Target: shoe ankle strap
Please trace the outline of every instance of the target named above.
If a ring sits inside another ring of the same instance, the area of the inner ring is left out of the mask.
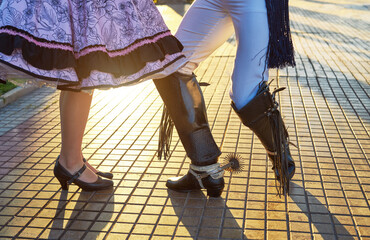
[[[82,173],[86,170],[86,166],[84,163],[83,167],[74,174],[71,179],[68,180],[68,184],[71,184],[72,183],[80,177]]]

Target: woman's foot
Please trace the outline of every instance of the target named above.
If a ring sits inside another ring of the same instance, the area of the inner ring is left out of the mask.
[[[84,163],[81,158],[81,161],[69,161],[62,156],[60,156],[58,160],[60,165],[64,168],[70,173],[73,174],[83,167]],[[96,181],[97,181],[98,177],[90,168],[86,163],[87,169],[80,175],[79,180],[83,181],[87,183],[92,183]]]
[[[96,168],[91,165],[90,164],[90,163],[83,158],[85,161],[84,162],[88,169],[89,169],[94,173],[96,174],[98,171]]]
[[[95,191],[107,189],[113,187],[113,181],[109,180],[104,180],[96,175],[83,164],[81,168],[76,171],[74,168],[79,165],[79,161],[71,162],[67,161],[63,163],[69,166],[69,170],[62,166],[61,162],[59,161],[60,157],[58,155],[54,168],[54,175],[60,183],[63,190],[68,190],[70,184],[74,183],[84,191]]]
[[[84,158],[82,156],[83,160],[83,161],[87,167],[88,168],[97,175],[108,179],[113,179],[113,174],[110,172],[102,172],[98,170],[94,167],[88,163],[88,161]]]

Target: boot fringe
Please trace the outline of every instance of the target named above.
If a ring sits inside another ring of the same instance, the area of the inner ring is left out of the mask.
[[[170,116],[169,112],[165,106],[163,106],[163,111],[159,129],[159,133],[158,154],[158,159],[162,160],[162,155],[165,160],[167,160],[170,154],[170,148],[172,137],[174,125],[174,123]]]
[[[293,177],[295,169],[294,162],[291,158],[289,147],[289,138],[288,133],[279,110],[279,105],[274,96],[279,92],[284,90],[284,87],[278,88],[271,93],[269,87],[272,81],[271,79],[270,83],[261,82],[256,97],[250,102],[242,108],[238,110],[233,102],[231,105],[245,126],[249,127],[257,136],[261,141],[265,148],[269,157],[272,162],[276,180],[275,184],[279,198],[282,195],[289,194],[289,187],[290,179]]]
[[[288,0],[265,0],[267,10],[268,14],[269,38],[269,42],[267,50],[267,57],[268,55],[267,64],[268,68],[283,68],[287,66],[294,66],[296,65],[294,57],[294,50],[291,35],[289,19],[289,11]]]
[[[288,169],[289,165],[287,154],[288,150],[287,150],[289,142],[289,136],[279,111],[278,109],[279,105],[275,99],[275,94],[280,91],[284,90],[284,88],[280,88],[273,91],[272,98],[275,107],[271,109],[267,114],[272,128],[272,132],[274,140],[275,150],[276,148],[276,154],[274,154],[275,169],[279,174],[279,179],[274,180],[280,182],[280,184],[275,184],[279,197],[282,195],[289,194],[289,186],[290,182],[289,171]]]

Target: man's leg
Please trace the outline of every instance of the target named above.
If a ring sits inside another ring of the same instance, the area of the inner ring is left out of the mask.
[[[212,136],[208,123],[204,101],[199,85],[195,77],[176,73],[162,79],[153,80],[156,86],[176,127],[179,136],[188,156],[191,160],[191,166],[188,174],[180,178],[170,179],[167,182],[167,187],[177,191],[189,191],[203,188],[207,189],[207,195],[214,197],[220,196],[224,187],[223,172],[217,163],[218,157],[221,153]],[[213,173],[202,177],[198,176],[203,173]]]
[[[192,6],[186,14],[180,26],[176,36],[184,46],[183,51],[190,62],[178,72],[162,79],[153,80],[174,123],[187,154],[191,160],[191,164],[188,174],[182,177],[174,178],[169,179],[166,184],[168,188],[178,191],[189,191],[203,188],[207,189],[207,195],[214,197],[220,196],[224,187],[223,172],[220,168],[218,163],[218,158],[220,151],[214,140],[209,127],[204,99],[198,83],[195,77],[192,73],[199,63],[207,57],[224,42],[226,41],[233,31],[231,20],[218,1],[202,0],[197,0]]]
[[[288,141],[288,134],[278,108],[278,104],[275,99],[274,94],[271,94],[266,83],[268,79],[268,69],[266,69],[266,55],[269,36],[267,14],[264,3],[266,1],[248,1],[240,0],[238,5],[235,0],[228,6],[234,23],[238,44],[237,54],[235,62],[235,66],[232,78],[232,87],[230,94],[233,101],[232,105],[242,122],[252,130],[258,137],[266,149],[269,157],[272,161],[276,176],[280,182],[279,193],[287,192],[289,185],[289,180],[293,177],[295,170],[295,165],[289,150]]]
[[[189,62],[179,71],[190,75],[202,61],[206,59],[210,55],[219,47],[226,42],[226,41],[234,32],[233,24],[229,14],[224,8],[224,4],[222,0],[196,0],[186,13],[175,35],[184,47],[183,51]]]

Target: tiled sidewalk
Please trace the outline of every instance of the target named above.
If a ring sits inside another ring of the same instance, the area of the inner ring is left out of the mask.
[[[201,65],[196,72],[200,81],[211,85],[202,87],[206,100],[210,124],[215,138],[224,155],[237,152],[243,156],[245,166],[244,171],[238,175],[226,173],[226,186],[221,198],[207,198],[202,191],[185,194],[168,191],[164,185],[168,177],[186,174],[189,162],[176,134],[173,141],[172,155],[169,161],[157,160],[158,127],[161,115],[162,103],[152,83],[148,82],[139,85],[107,91],[96,91],[84,140],[84,154],[91,164],[114,173],[114,190],[102,192],[83,192],[73,184],[68,192],[62,191],[52,172],[54,162],[60,148],[60,129],[57,90],[42,88],[0,110],[0,239],[14,238],[25,239],[187,239],[370,239],[370,167],[369,163],[370,145],[369,130],[370,82],[369,46],[370,34],[369,7],[364,0],[291,0],[291,27],[296,50],[297,67],[271,72],[271,78],[277,79],[272,84],[287,87],[280,95],[281,108],[291,139],[299,148],[291,147],[297,168],[288,198],[277,198],[271,167],[261,144],[251,131],[242,125],[231,109],[228,93],[229,80],[235,55],[235,41],[231,39]],[[184,5],[168,6],[159,6],[171,28],[175,29],[184,11]]]

